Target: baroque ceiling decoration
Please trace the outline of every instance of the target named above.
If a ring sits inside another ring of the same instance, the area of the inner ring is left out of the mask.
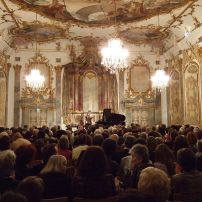
[[[17,28],[19,27],[12,28],[10,31],[12,35],[16,38],[24,38],[28,40],[29,41],[45,42],[48,41],[55,39],[65,38],[67,35],[65,31],[65,30],[58,26],[52,25],[50,25],[46,23],[42,23],[38,22],[40,23],[28,23],[30,24],[25,23],[24,22],[23,27]]]
[[[163,39],[167,37],[169,33],[167,31],[163,32],[161,30],[162,27],[161,27],[150,25],[146,26],[138,27],[129,28],[123,31],[119,32],[119,37],[124,39],[130,43],[138,44],[147,43],[151,43],[151,41],[163,40]]]
[[[114,10],[113,1],[107,0],[99,0],[101,1],[93,0],[34,0],[13,0],[11,1],[17,3],[22,7],[20,8],[31,10],[36,7],[40,14],[50,18],[53,18],[60,21],[64,21],[71,20],[77,22],[81,22],[85,24],[108,24],[109,22],[113,22],[115,14]],[[123,0],[117,0],[117,21],[123,22],[138,21],[150,18],[156,15],[156,10],[158,9],[159,14],[168,13],[174,9],[178,8],[187,4],[190,0],[173,1],[167,0],[147,0],[143,1]]]
[[[33,36],[37,36],[37,42],[42,43],[53,40],[66,39],[72,41],[79,41],[83,46],[82,39],[90,38],[98,40],[97,44],[101,45],[114,35],[117,31],[114,26],[114,20],[115,14],[112,0],[0,0],[0,37],[1,45],[16,47],[24,47],[35,40]],[[144,0],[116,0],[117,8],[116,18],[118,27],[118,36],[128,45],[148,46],[151,51],[155,51],[155,47],[163,52],[167,51],[185,38],[184,34],[188,29],[191,33],[202,27],[201,13],[202,0]],[[34,24],[36,10],[38,14],[38,25]],[[159,16],[160,22],[160,27],[157,20],[157,16]],[[85,46],[89,46],[88,42]]]

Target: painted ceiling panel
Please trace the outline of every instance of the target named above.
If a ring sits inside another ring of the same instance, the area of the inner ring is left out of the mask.
[[[117,35],[129,44],[138,45],[149,45],[152,47],[159,48],[164,51],[168,49],[184,38],[184,33],[194,31],[197,29],[201,29],[202,19],[201,9],[202,5],[202,0],[140,0],[0,0],[0,33],[1,39],[5,40],[12,48],[22,44],[31,43],[35,40],[41,43],[44,43],[52,40],[61,39],[81,40],[84,37],[90,37],[105,42],[111,37]]]

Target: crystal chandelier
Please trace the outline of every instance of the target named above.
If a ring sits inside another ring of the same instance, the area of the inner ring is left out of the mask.
[[[27,87],[31,88],[33,92],[34,91],[38,91],[44,87],[45,78],[42,74],[41,76],[40,70],[36,69],[32,69],[30,74],[25,76],[25,79]]]
[[[154,74],[151,78],[152,86],[153,89],[156,89],[160,91],[160,92],[165,89],[168,85],[170,78],[163,69],[159,69],[157,70],[156,70]]]
[[[41,74],[40,70],[34,67],[31,71],[30,74],[25,76],[25,78],[26,86],[32,90],[34,92],[39,92],[44,87],[45,77],[42,75]],[[36,57],[38,56],[37,43],[37,35],[35,32],[35,38],[36,48],[35,53]],[[36,11],[36,18],[35,22],[37,26],[38,21],[37,18],[37,9]]]
[[[102,59],[101,64],[107,68],[111,73],[115,73],[117,71],[121,70],[125,70],[128,66],[127,59],[129,54],[127,49],[123,48],[122,42],[119,38],[115,37],[118,35],[118,29],[117,32],[116,36],[108,41],[108,46],[103,48],[101,51],[102,57]],[[115,10],[114,17],[115,24],[115,28],[117,27],[116,24],[117,24],[116,21],[117,11],[116,0],[113,0]]]
[[[101,64],[103,65],[108,69],[109,69],[111,73],[115,73],[117,69],[118,70],[123,70],[127,68],[128,66],[127,60],[128,56],[128,50],[122,47],[122,43],[120,39],[115,38],[108,40],[108,46],[102,49],[101,52],[102,56],[102,60]]]

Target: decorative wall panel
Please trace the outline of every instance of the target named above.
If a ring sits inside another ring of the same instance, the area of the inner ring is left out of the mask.
[[[4,72],[2,71],[0,71],[0,127],[5,127],[6,123],[6,102],[7,98],[6,100],[7,94],[6,79]]]
[[[26,65],[26,73],[30,72],[32,68],[38,68],[41,72],[41,74],[45,76],[45,87],[39,91],[32,91],[32,89],[27,87],[23,88],[21,97],[20,104],[22,111],[22,121],[21,125],[26,125],[30,126],[34,125],[39,127],[44,125],[51,126],[56,124],[56,119],[54,114],[56,110],[56,103],[55,90],[53,87],[53,75],[54,69],[52,65],[50,64],[48,59],[40,54],[37,55],[29,59],[27,64]],[[59,75],[59,67],[54,68],[56,72],[56,76]],[[59,85],[59,80],[56,86]]]
[[[173,70],[170,75],[171,76],[171,80],[169,85],[169,101],[170,105],[169,108],[169,112],[170,124],[181,124],[183,121],[182,105],[181,101],[182,97],[181,89],[180,76],[180,72],[176,71],[178,70]]]
[[[178,57],[176,57],[169,61],[169,68],[171,73],[171,79],[169,87],[168,103],[169,111],[169,124],[189,124],[193,125],[202,126],[201,113],[202,108],[201,100],[202,96],[201,87],[202,89],[201,75],[202,73],[200,64],[202,64],[202,60],[200,53],[200,48],[196,45],[189,49],[181,51]]]
[[[199,125],[200,121],[200,114],[199,95],[199,68],[198,64],[194,62],[190,62],[186,67],[185,73],[184,76],[184,89],[185,113],[185,122],[195,125]]]
[[[127,119],[127,123],[135,123],[139,124],[143,126],[150,126],[154,124],[160,123],[161,119],[160,101],[160,97],[156,93],[152,92],[151,88],[150,73],[150,69],[148,61],[143,58],[145,57],[139,56],[133,61],[129,70],[128,77],[127,82],[128,80],[128,88],[125,93],[125,97],[124,104],[125,112]]]

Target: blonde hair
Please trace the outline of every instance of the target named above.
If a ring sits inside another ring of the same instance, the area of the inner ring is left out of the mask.
[[[40,173],[40,174],[44,174],[52,172],[62,173],[66,172],[65,171],[64,167],[67,165],[67,161],[65,157],[61,155],[52,155],[49,159],[46,165],[42,170]]]
[[[146,194],[150,195],[157,199],[159,200],[157,201],[163,202],[167,200],[169,195],[170,189],[170,180],[165,172],[157,168],[152,167],[148,167],[148,168],[143,169],[140,175],[138,185],[138,190],[143,193]]]
[[[15,153],[11,150],[5,150],[0,152],[0,176],[5,176],[7,177],[13,174],[14,170],[15,163],[16,157]]]

